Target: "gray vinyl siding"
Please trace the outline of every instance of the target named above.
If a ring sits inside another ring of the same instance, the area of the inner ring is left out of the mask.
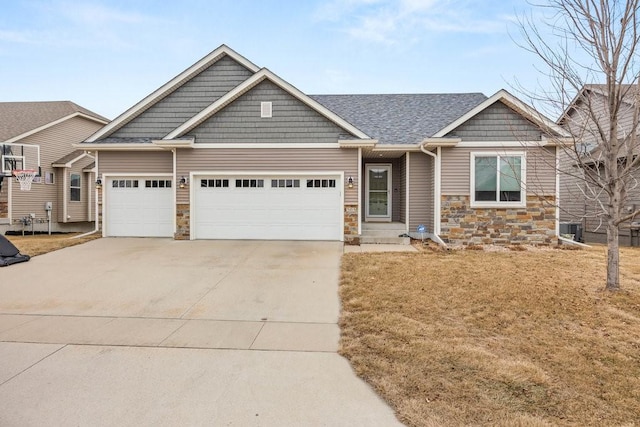
[[[263,81],[190,132],[189,136],[194,136],[197,143],[336,143],[341,135],[347,132],[311,108],[270,81]],[[272,102],[273,118],[261,118],[261,102]]]
[[[586,200],[583,193],[585,184],[583,180],[575,175],[581,175],[581,168],[573,167],[573,163],[569,156],[564,150],[560,150],[559,156],[560,158],[560,197],[559,201],[560,209],[560,221],[565,222],[581,222],[585,214],[586,210],[585,202]]]
[[[406,186],[407,172],[406,162],[407,154],[405,154],[397,161],[398,179],[398,191],[396,192],[394,186],[394,204],[398,206],[398,221],[406,224],[406,206],[407,190]]]
[[[485,148],[442,148],[442,181],[441,186],[443,195],[470,195],[470,160],[472,152],[490,152],[505,153],[526,151],[526,181],[529,195],[536,194],[550,196],[555,196],[555,147],[547,148],[523,148],[507,149]]]
[[[55,222],[62,216],[63,201],[62,180],[57,172],[55,184],[45,184],[45,172],[56,172],[50,165],[54,162],[75,150],[72,144],[81,142],[101,128],[102,124],[80,117],[75,117],[18,141],[20,143],[40,145],[41,155],[42,183],[32,183],[31,191],[26,192],[20,191],[18,183],[14,181],[12,187],[12,209],[11,216],[13,220],[22,218],[34,212],[37,219],[46,219],[45,202],[49,201],[53,203],[52,219],[54,232],[57,228]],[[47,225],[39,225],[40,229],[45,229]]]
[[[447,136],[456,136],[468,141],[527,141],[540,140],[542,134],[540,129],[532,123],[505,105],[504,103],[497,101],[452,131]]]
[[[173,173],[173,156],[171,151],[120,151],[116,152],[106,151],[100,152],[98,165],[99,169],[99,174],[120,173],[128,173],[133,175],[141,173],[143,174],[154,173]]]
[[[158,102],[109,136],[116,137],[148,137],[159,138],[163,137],[211,104],[252,75],[251,71],[227,56],[224,56],[163,99]]]
[[[434,222],[433,213],[434,205],[433,199],[434,195],[433,180],[433,162],[431,158],[423,153],[413,152],[409,154],[409,174],[410,178],[409,199],[409,231],[413,233],[416,231],[418,225],[423,224],[427,226],[429,232],[433,232],[434,228],[433,226]]]
[[[358,149],[335,149],[194,149],[188,150],[180,148],[177,152],[177,176],[188,176],[191,171],[216,173],[225,172],[286,172],[290,171],[311,172],[344,172],[345,180],[351,175],[355,180],[353,189],[343,187],[345,194],[345,203],[353,205],[358,201]],[[189,189],[177,189],[177,203],[182,204],[189,203]],[[101,155],[101,170],[102,168],[102,153]]]

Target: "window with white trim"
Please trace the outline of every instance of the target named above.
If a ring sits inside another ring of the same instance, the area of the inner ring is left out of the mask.
[[[81,201],[81,178],[80,174],[71,173],[70,176],[70,201]]]
[[[507,153],[503,154],[487,153],[471,153],[471,206],[498,206],[509,206],[520,207],[526,205],[526,194],[524,189],[525,175],[525,157],[523,153]]]

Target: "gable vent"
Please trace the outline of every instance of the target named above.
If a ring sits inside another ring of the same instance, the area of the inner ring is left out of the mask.
[[[261,102],[261,118],[271,118],[272,116],[272,102]]]

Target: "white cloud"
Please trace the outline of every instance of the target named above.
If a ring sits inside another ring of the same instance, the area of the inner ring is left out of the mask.
[[[338,23],[343,31],[356,39],[386,44],[393,44],[408,39],[407,35],[434,32],[467,33],[467,34],[504,32],[507,22],[513,21],[513,16],[490,16],[476,2],[468,0],[334,0],[321,6],[317,18]]]

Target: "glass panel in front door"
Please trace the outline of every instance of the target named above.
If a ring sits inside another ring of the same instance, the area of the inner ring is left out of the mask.
[[[369,170],[369,215],[374,216],[388,216],[388,209],[389,205],[388,200],[388,176],[389,172],[388,169],[379,168],[373,168]]]

